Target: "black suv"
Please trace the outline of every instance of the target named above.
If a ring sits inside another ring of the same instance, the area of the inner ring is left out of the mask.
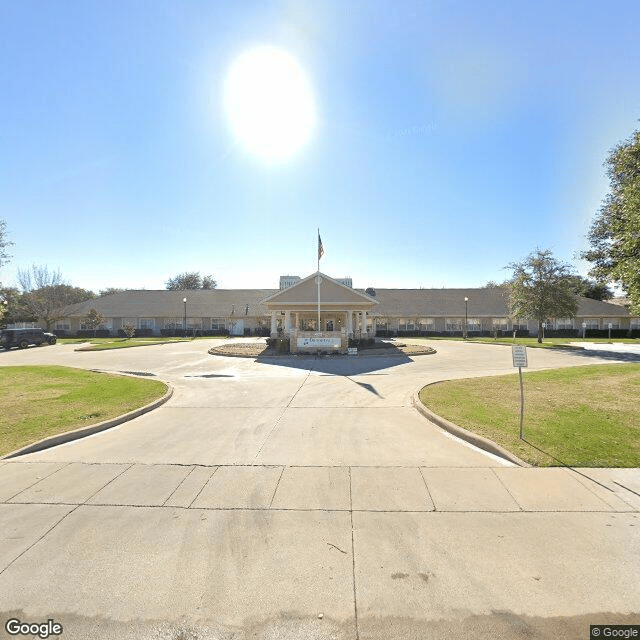
[[[0,345],[6,349],[16,346],[22,349],[26,348],[31,344],[39,346],[46,342],[52,345],[56,343],[57,338],[54,334],[45,332],[40,328],[31,328],[29,329],[5,329],[0,332]]]

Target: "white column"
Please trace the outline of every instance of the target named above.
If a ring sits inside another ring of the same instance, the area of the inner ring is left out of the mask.
[[[271,337],[277,337],[277,331],[276,312],[272,310],[271,315],[271,328],[270,333]]]
[[[353,311],[348,309],[347,314],[346,322],[347,328],[347,334],[350,336],[354,335],[353,334]]]
[[[362,320],[361,318],[362,323],[361,330],[363,335],[366,334],[367,330],[367,312],[363,310],[362,313]]]
[[[291,316],[290,311],[285,311],[285,335],[289,335],[291,331]]]

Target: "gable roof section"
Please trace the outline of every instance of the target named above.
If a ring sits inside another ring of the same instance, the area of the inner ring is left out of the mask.
[[[85,317],[92,307],[107,318],[121,317],[126,318],[146,317],[181,318],[184,313],[183,298],[187,298],[187,317],[262,317],[270,314],[266,304],[291,290],[259,289],[240,289],[234,290],[214,289],[210,290],[132,290],[100,297],[69,306],[65,311],[70,317]],[[465,317],[464,296],[468,297],[468,317],[508,317],[507,300],[502,289],[376,289],[375,299],[363,292],[334,282],[337,287],[330,289],[321,289],[321,304],[330,304],[327,295],[332,290],[336,296],[344,290],[348,301],[360,300],[359,309],[368,306],[373,315],[384,317]],[[618,305],[580,297],[578,317],[630,317],[628,309]],[[305,280],[309,281],[307,295],[313,295],[311,302],[317,303],[317,287],[314,274]]]
[[[69,306],[65,311],[71,317],[84,317],[93,307],[106,318],[121,317],[125,318],[150,317],[181,318],[184,313],[183,298],[187,298],[187,317],[194,317],[267,316],[269,311],[260,302],[267,296],[276,292],[272,289],[240,289],[236,290],[213,289],[209,290],[132,290],[99,297]],[[247,304],[250,308],[246,314]]]
[[[292,306],[317,304],[318,288],[316,281],[318,274],[322,279],[320,286],[320,303],[326,305],[337,304],[346,306],[350,304],[355,305],[359,308],[366,307],[370,308],[380,303],[376,299],[360,291],[347,286],[322,273],[316,272],[293,285],[266,298],[262,303],[271,308],[275,308],[281,305]]]

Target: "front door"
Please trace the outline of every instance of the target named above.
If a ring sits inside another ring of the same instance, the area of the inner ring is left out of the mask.
[[[333,332],[334,330],[334,321],[332,320],[327,320],[326,323],[326,331],[329,332]]]
[[[241,318],[230,323],[230,328],[229,333],[233,336],[244,336],[244,322]]]

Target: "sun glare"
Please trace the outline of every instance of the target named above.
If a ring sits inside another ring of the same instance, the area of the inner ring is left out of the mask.
[[[295,154],[307,141],[315,125],[315,113],[311,88],[304,72],[296,60],[285,52],[272,47],[260,47],[242,54],[232,65],[226,80],[225,93],[225,106],[234,134],[244,147],[264,160],[274,162],[285,160]]]

